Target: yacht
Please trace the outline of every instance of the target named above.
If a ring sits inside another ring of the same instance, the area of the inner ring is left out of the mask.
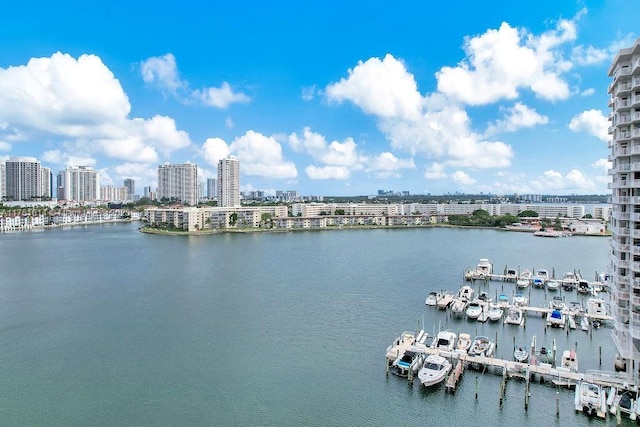
[[[463,301],[468,302],[472,300],[475,292],[473,288],[467,285],[465,285],[458,291],[457,298]]]
[[[575,289],[577,285],[579,280],[577,275],[573,272],[566,272],[563,277],[562,283],[563,289],[570,291]]]
[[[456,334],[450,331],[440,331],[436,336],[433,342],[431,348],[449,352],[452,352],[455,346]]]
[[[519,307],[515,307],[508,308],[507,314],[504,321],[504,324],[512,324],[520,326],[524,325],[524,314],[523,310]]]
[[[423,366],[418,373],[418,378],[424,387],[429,387],[438,384],[444,380],[449,372],[451,371],[452,365],[446,358],[438,355],[432,354],[425,359]]]
[[[481,258],[476,268],[476,278],[483,279],[488,279],[489,277],[492,273],[492,266],[488,259],[484,258],[482,260]]]
[[[516,269],[507,269],[506,276],[506,280],[509,281],[517,281],[518,277],[518,273]]]
[[[592,292],[592,287],[588,281],[583,279],[580,279],[578,283],[577,288],[577,292],[583,294],[591,294]]]
[[[590,316],[606,316],[607,312],[605,302],[602,298],[589,298],[587,301],[587,314]]]
[[[590,416],[596,415],[602,418],[604,418],[606,414],[606,394],[604,389],[598,384],[589,382],[585,380],[581,380],[579,384],[576,386],[574,402],[575,404],[575,411],[581,411]]]
[[[495,346],[495,344],[489,340],[489,338],[485,336],[477,336],[471,346],[468,353],[472,356],[483,356],[490,357],[493,353]]]

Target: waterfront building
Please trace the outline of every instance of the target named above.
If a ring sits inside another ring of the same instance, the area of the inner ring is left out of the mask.
[[[131,179],[125,179],[124,181],[124,185],[127,189],[127,191],[128,197],[133,198],[133,197],[136,193],[135,192],[135,180]]]
[[[230,155],[225,158],[220,160],[218,164],[217,181],[218,179],[218,206],[225,207],[236,207],[241,205],[240,200],[240,162],[234,156]]]
[[[110,186],[100,186],[100,199],[104,201],[111,202],[123,202],[128,200],[130,195],[128,192],[128,187],[124,186],[118,187],[108,185]]]
[[[216,178],[208,178],[207,181],[207,186],[206,197],[210,200],[215,200],[217,197],[217,182]]]
[[[609,185],[612,191],[611,243],[612,251],[610,266],[613,283],[612,299],[614,322],[613,338],[619,354],[626,360],[640,360],[640,253],[638,249],[640,245],[640,38],[629,48],[621,49],[614,59],[607,74],[612,80],[608,88],[609,97],[608,104],[611,109],[609,116],[611,124],[608,130],[611,137],[609,144],[610,151],[609,160],[613,163],[610,172],[612,180]],[[633,363],[626,363],[627,369],[635,376],[637,372]]]
[[[97,171],[88,166],[71,166],[66,169],[59,172],[57,181],[58,185],[58,199],[63,200],[71,200],[80,202],[100,200],[100,194],[99,175]]]
[[[35,199],[50,196],[44,194],[43,185],[43,169],[40,163],[36,158],[28,157],[11,157],[5,163],[5,192],[5,199],[10,200],[19,201]]]
[[[197,165],[189,162],[182,164],[172,164],[166,163],[158,167],[158,191],[157,198],[162,201],[164,198],[168,201],[172,200],[191,205],[197,205],[198,184],[197,177]]]

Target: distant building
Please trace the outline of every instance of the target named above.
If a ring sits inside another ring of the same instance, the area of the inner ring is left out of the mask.
[[[101,186],[101,195],[100,199],[104,201],[111,202],[123,202],[129,199],[128,187],[124,186],[119,187],[111,186]]]
[[[71,166],[66,169],[59,172],[57,181],[58,187],[57,196],[59,200],[90,201],[100,200],[100,196],[99,175],[97,171],[88,166]]]
[[[206,182],[207,182],[207,185],[206,196],[209,200],[213,200],[217,198],[217,180],[214,178],[208,178]]]
[[[131,198],[136,194],[135,191],[135,180],[131,179],[125,179],[124,181],[124,185],[127,189],[128,197]]]
[[[47,168],[42,168],[39,161],[35,158],[29,157],[10,157],[4,164],[4,196],[6,200],[12,200],[17,201],[22,200],[26,201],[43,197],[50,197],[51,193],[47,190],[46,183],[50,183],[50,170]],[[42,177],[47,174],[46,178]]]
[[[182,164],[171,164],[167,163],[158,167],[158,192],[157,197],[161,202],[164,198],[168,201],[172,200],[191,205],[196,205],[198,200],[197,196],[198,192],[197,169],[197,165],[189,162]]]
[[[238,207],[241,205],[240,200],[240,162],[233,156],[230,155],[225,158],[220,160],[218,164],[218,206],[223,207]]]

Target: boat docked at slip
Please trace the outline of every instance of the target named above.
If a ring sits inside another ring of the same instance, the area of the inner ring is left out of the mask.
[[[578,372],[578,360],[576,351],[572,349],[573,350],[567,350],[563,351],[561,362],[561,367],[567,369],[571,372]]]
[[[549,274],[547,270],[545,269],[538,269],[537,271],[536,269],[535,277],[545,282],[549,280]]]
[[[566,272],[563,276],[562,282],[562,286],[564,290],[570,291],[574,290],[577,286],[579,281],[579,278],[577,274],[573,272]]]
[[[492,356],[495,346],[493,342],[489,340],[489,338],[485,336],[477,336],[474,340],[468,352],[469,355],[474,356],[484,356],[488,357]]]
[[[440,299],[444,296],[444,291],[431,291],[427,296],[425,302],[426,305],[435,307]]]
[[[561,283],[560,281],[555,279],[551,279],[546,282],[546,286],[548,290],[553,291],[555,291],[559,289],[561,285]]]
[[[470,269],[466,272],[464,276],[465,280],[488,280],[493,273],[493,269],[491,264],[488,259],[482,258],[474,269]]]
[[[535,277],[532,279],[532,283],[535,288],[537,288],[541,289],[545,287],[545,281],[537,277]]]
[[[453,351],[457,335],[450,331],[446,330],[444,331],[440,331],[436,336],[431,346],[431,348],[449,352]]]
[[[442,356],[431,354],[426,358],[422,367],[418,372],[418,378],[423,386],[428,387],[438,384],[443,381],[451,370],[452,366],[451,362]]]
[[[518,272],[516,269],[510,268],[512,269],[507,269],[505,276],[506,281],[510,281],[514,282],[518,280]]]
[[[521,346],[514,348],[514,360],[517,362],[522,363],[526,363],[529,358],[529,353],[526,347]]]
[[[553,309],[547,313],[546,323],[547,325],[556,328],[564,328],[566,323],[566,315],[561,311],[557,309]]]
[[[483,311],[483,304],[481,304],[478,300],[474,300],[470,302],[467,304],[466,314],[468,318],[475,320],[479,318]]]
[[[401,355],[407,350],[413,347],[418,351],[426,349],[429,338],[429,334],[421,330],[416,333],[412,331],[406,331],[396,338],[391,345],[386,348],[386,356],[387,360],[390,365]]]
[[[467,285],[464,285],[458,292],[456,298],[463,301],[468,302],[472,300],[474,296],[475,292],[473,288]]]
[[[403,352],[392,364],[392,373],[398,376],[405,377],[409,376],[409,371],[413,374],[417,373],[422,363],[423,359],[423,353],[419,351],[414,347],[411,347]]]
[[[508,296],[504,294],[500,294],[497,299],[497,304],[504,309],[510,307],[509,300]]]
[[[589,316],[606,316],[607,314],[606,304],[604,300],[600,298],[589,298],[587,301],[587,309],[586,311]]]
[[[530,284],[531,283],[531,279],[529,278],[522,278],[522,277],[518,279],[516,283],[516,286],[521,289],[527,288]]]
[[[502,317],[504,313],[504,312],[503,308],[497,303],[491,303],[489,307],[489,310],[487,314],[490,321],[499,321]]]
[[[463,352],[467,353],[470,348],[472,343],[472,340],[470,334],[466,333],[460,333],[458,337],[456,348],[457,353],[458,352]]]
[[[525,322],[524,311],[520,307],[514,306],[507,309],[507,314],[504,321],[504,324],[513,324],[518,326],[522,326]]]
[[[579,281],[576,289],[578,293],[585,294],[592,294],[592,286],[587,280],[581,279]]]
[[[521,292],[516,292],[516,293],[513,298],[513,306],[520,307],[522,307],[527,306],[528,302],[528,298]]]
[[[454,315],[461,315],[465,313],[467,306],[468,303],[466,301],[459,299],[455,298],[451,304],[451,313]]]
[[[564,300],[565,299],[561,296],[553,296],[552,300],[550,301],[549,306],[552,310],[564,310],[566,306]]]
[[[601,385],[583,380],[576,386],[574,401],[575,407],[575,411],[581,411],[590,416],[597,416],[605,419],[606,411],[606,394],[604,389]]]

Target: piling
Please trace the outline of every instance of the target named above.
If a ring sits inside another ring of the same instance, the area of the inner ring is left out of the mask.
[[[559,396],[560,392],[558,391],[556,391],[556,418],[560,417],[559,416]]]
[[[529,402],[529,398],[530,392],[529,394],[530,382],[530,374],[528,366],[525,371],[525,382],[526,380],[525,387],[525,411],[528,411]]]
[[[475,381],[475,398],[477,401],[478,397],[478,377],[476,374]]]
[[[599,364],[601,367],[602,363],[602,355],[601,353],[602,347],[600,344],[599,349]]]

